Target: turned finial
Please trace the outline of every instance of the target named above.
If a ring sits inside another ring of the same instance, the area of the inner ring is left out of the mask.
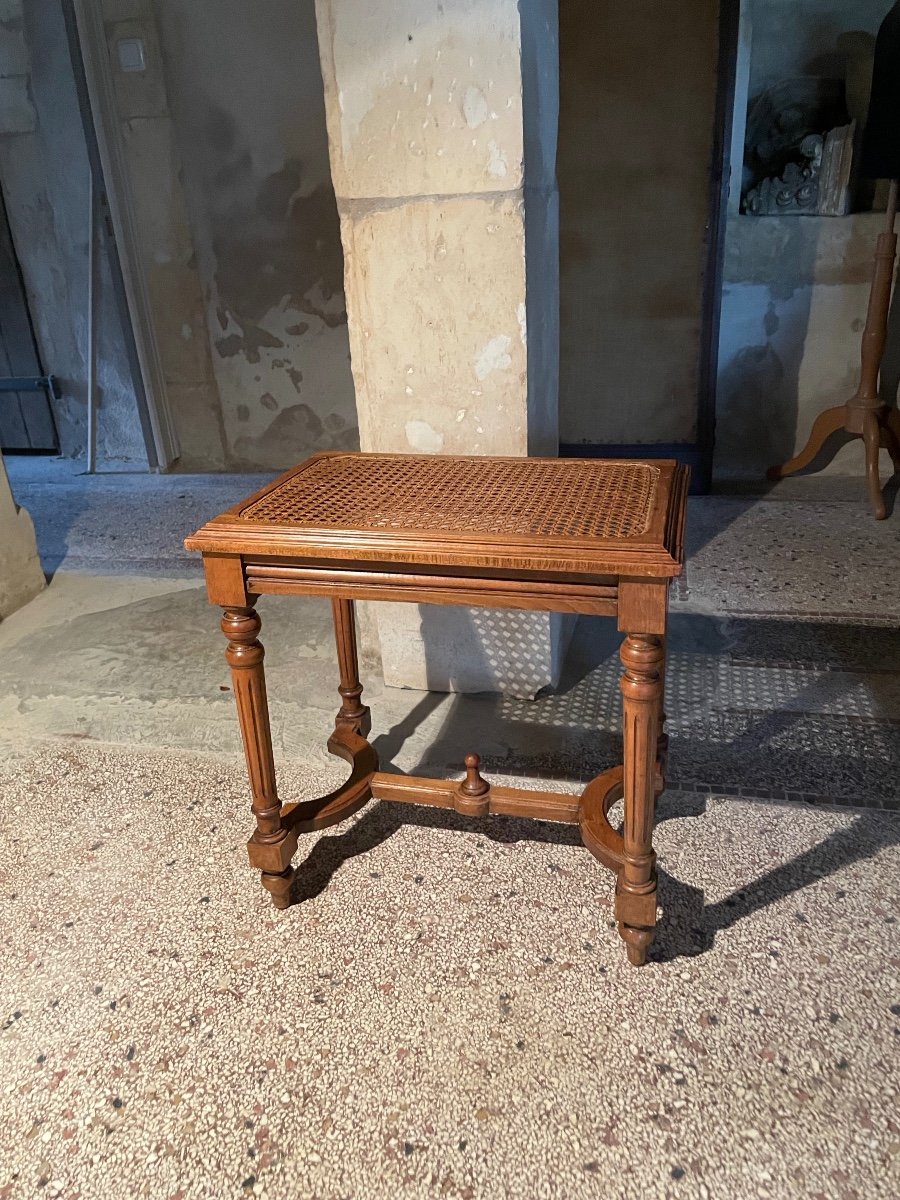
[[[481,777],[479,770],[480,762],[480,755],[471,752],[465,757],[466,777],[459,790],[463,794],[467,796],[482,796],[491,789],[489,783]]]

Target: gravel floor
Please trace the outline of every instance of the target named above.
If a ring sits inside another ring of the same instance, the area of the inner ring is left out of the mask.
[[[900,821],[895,813],[838,811],[673,795],[665,799],[657,834],[664,913],[651,965],[630,969],[611,920],[612,881],[565,828],[494,819],[477,825],[443,813],[372,805],[348,824],[307,840],[298,907],[276,914],[245,862],[247,787],[236,757],[155,752],[60,740],[22,752],[3,767],[0,852],[3,922],[0,1197],[302,1198],[499,1197],[893,1200],[900,1192],[900,937]],[[281,772],[284,794],[331,785],[326,772],[291,763]]]

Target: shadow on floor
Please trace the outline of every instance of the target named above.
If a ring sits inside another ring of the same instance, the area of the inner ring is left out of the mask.
[[[835,791],[853,778],[862,793],[882,779],[867,772],[874,754],[881,759],[885,796],[893,796],[896,781],[890,745],[876,742],[883,735],[897,743],[900,733],[891,705],[898,701],[892,683],[900,664],[900,631],[817,622],[743,621],[684,614],[672,617],[669,646],[683,680],[695,658],[696,686],[669,696],[672,762],[695,779],[710,778],[713,791],[720,772],[733,772],[743,794],[756,788],[771,797],[758,781],[779,778],[784,789],[806,793],[813,782],[835,776]],[[620,636],[608,622],[594,621],[568,665],[559,691],[535,702],[513,701],[501,696],[455,696],[439,731],[410,774],[459,769],[474,736],[510,747],[509,757],[491,764],[496,771],[524,770],[533,775],[595,775],[621,759],[618,690]],[[750,915],[900,841],[900,821],[888,814],[864,812],[813,848],[776,867],[722,900],[707,905],[703,890],[679,880],[660,867],[660,897],[664,912],[650,956],[653,961],[665,962],[701,954],[713,947],[716,936]],[[502,843],[529,842],[581,846],[578,827],[494,817],[477,822],[448,811],[384,803],[369,809],[352,828],[320,838],[296,875],[296,894],[300,902],[320,894],[347,860],[374,849],[405,826],[474,833]],[[428,692],[401,721],[373,741],[384,769],[400,772],[393,761],[405,743],[447,698]],[[701,818],[707,809],[704,795],[681,792],[662,797],[657,823],[674,818]],[[883,701],[886,720],[841,714],[841,693],[854,689],[863,677],[876,706]],[[752,706],[753,695],[731,694],[730,670],[760,672],[765,684],[757,690],[771,705],[768,711]],[[835,686],[827,699],[835,712],[803,711],[822,708],[822,676]],[[695,704],[694,717],[679,723],[676,713],[680,703]],[[810,745],[810,720],[819,720],[816,738]],[[717,691],[725,664],[725,694]],[[547,748],[554,740],[562,745],[555,754]],[[704,661],[719,673],[703,674]],[[794,673],[791,680],[780,679],[778,672]]]
[[[739,620],[695,614],[671,615],[667,699],[671,787],[684,791],[877,807],[896,807],[896,763],[900,761],[900,629],[817,621]],[[402,721],[373,741],[385,770],[398,770],[394,760],[419,726],[442,704],[446,717],[425,748],[417,738],[418,761],[404,760],[410,774],[461,773],[467,752],[482,754],[484,774],[523,774],[536,778],[575,778],[584,783],[621,760],[620,635],[610,621],[583,618],[559,688],[530,702],[492,694],[445,696],[427,692]]]
[[[705,904],[705,892],[659,869],[660,902],[664,910],[649,957],[653,962],[668,962],[705,953],[714,946],[716,936],[756,912],[794,894],[856,862],[870,859],[881,850],[900,842],[900,822],[884,814],[864,813],[811,849],[763,874],[749,885],[712,904]],[[383,802],[368,810],[359,821],[343,832],[322,835],[295,875],[294,899],[301,903],[323,893],[345,862],[376,848],[406,826],[479,835],[507,845],[524,841],[556,845],[581,846],[578,827],[495,817],[475,821],[451,812]],[[681,795],[661,800],[658,823],[675,818],[702,818],[706,806],[702,798]],[[803,923],[807,918],[798,911],[793,920]]]
[[[663,870],[659,871],[660,896],[664,911],[650,955],[651,960],[665,962],[701,954],[713,947],[717,933],[723,932],[754,913],[790,896],[854,863],[870,859],[882,850],[900,842],[900,822],[888,815],[863,813],[848,826],[832,833],[820,844],[765,873],[747,886],[712,904],[706,905],[703,890],[684,883]],[[807,919],[801,911],[792,918],[800,924]]]

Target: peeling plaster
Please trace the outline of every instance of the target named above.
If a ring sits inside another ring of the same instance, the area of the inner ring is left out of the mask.
[[[314,8],[273,0],[248,23],[245,4],[230,0],[218,6],[214,24],[198,6],[184,6],[176,0],[156,0],[172,115],[179,136],[184,180],[204,294],[229,465],[238,468],[287,466],[316,449],[358,448],[355,400],[350,371],[339,220],[331,181]]]
[[[484,346],[474,363],[475,374],[480,381],[485,380],[489,374],[496,370],[505,370],[510,367],[512,360],[508,351],[512,339],[506,335],[497,335]]]
[[[480,88],[473,85],[467,88],[463,104],[463,113],[468,127],[475,130],[488,119],[488,107],[487,100]]]
[[[257,183],[248,195],[245,172],[252,176],[251,152],[238,141],[234,121],[226,112],[212,110],[206,126],[211,143],[218,148],[221,165],[212,179],[216,190],[209,207],[219,303],[234,319],[252,351],[254,343],[271,345],[257,329],[266,312],[278,306],[321,319],[331,329],[347,323],[342,291],[343,262],[340,247],[338,219],[331,188],[320,183],[304,194],[305,168],[299,159],[290,159]]]
[[[424,421],[415,419],[406,422],[405,431],[407,442],[413,450],[422,453],[438,453],[442,450],[444,443],[444,435]]]
[[[517,308],[517,316],[520,332],[520,338],[523,346],[527,346],[527,311],[525,303],[520,303]]]
[[[279,412],[260,435],[239,437],[234,444],[234,454],[240,464],[256,463],[284,456],[284,446],[302,445],[308,453],[323,449],[355,449],[359,442],[356,429],[348,426],[339,414],[329,413],[323,420],[309,405],[301,403],[284,408]]]
[[[491,140],[488,144],[489,161],[488,162],[488,171],[491,176],[495,178],[502,178],[506,176],[508,172],[507,159],[496,141]]]

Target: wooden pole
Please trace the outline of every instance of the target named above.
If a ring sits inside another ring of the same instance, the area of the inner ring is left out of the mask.
[[[96,331],[96,189],[92,170],[89,175],[88,234],[87,335],[86,355],[87,421],[86,473],[96,473],[97,437],[97,398],[96,375],[97,343]]]

